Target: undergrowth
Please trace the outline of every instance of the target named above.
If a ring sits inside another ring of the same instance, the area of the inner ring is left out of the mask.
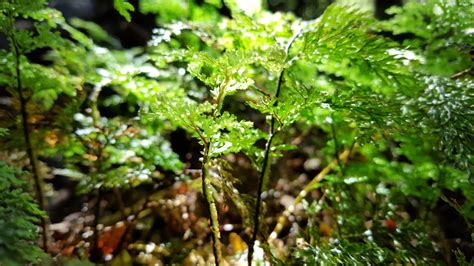
[[[58,10],[48,7],[46,1],[0,1],[0,32],[9,45],[0,50],[1,123],[0,182],[0,265],[54,262],[68,264],[109,263],[113,265],[152,264],[238,264],[258,265],[411,264],[472,263],[473,181],[472,177],[473,111],[472,48],[474,26],[470,1],[409,1],[403,6],[388,9],[393,18],[380,22],[355,7],[331,4],[318,19],[305,21],[290,13],[271,13],[258,1],[249,6],[238,1],[175,1],[141,0],[137,6],[123,0],[114,0],[114,8],[130,24],[138,14],[156,15],[156,30],[146,46],[126,49],[96,23],[75,18],[67,21]],[[60,193],[68,193],[70,210],[60,207]],[[442,211],[450,212],[457,223],[453,226]],[[60,188],[57,179],[69,184]],[[225,7],[231,14],[221,15]]]

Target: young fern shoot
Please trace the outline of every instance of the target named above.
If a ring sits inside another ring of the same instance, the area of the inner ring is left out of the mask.
[[[203,137],[204,146],[203,153],[202,162],[202,166],[201,170],[202,174],[201,178],[202,180],[202,190],[208,211],[210,220],[210,225],[212,240],[212,247],[216,266],[220,265],[222,258],[219,224],[217,208],[212,190],[212,186],[209,174],[210,162],[210,151],[211,143],[212,139],[207,140]],[[227,74],[224,83],[219,87],[217,99],[217,106],[211,111],[214,118],[220,115],[225,89],[229,82],[230,78]]]
[[[184,90],[178,89],[174,91],[164,91],[159,94],[155,108],[159,116],[165,118],[175,125],[183,128],[195,137],[203,147],[202,154],[202,191],[209,214],[213,253],[216,265],[221,264],[222,260],[218,215],[213,190],[211,169],[212,161],[221,155],[248,150],[261,136],[258,131],[254,129],[252,121],[238,121],[236,117],[227,112],[222,110],[223,103],[226,96],[238,90],[246,89],[251,83],[243,77],[231,76],[242,68],[245,55],[234,51],[230,51],[220,58],[214,59],[204,53],[195,54],[188,66],[188,71],[207,85],[214,88],[212,92],[213,100],[199,103],[186,95]],[[211,77],[205,76],[202,72],[202,67],[209,67],[224,70]]]
[[[252,236],[249,247],[248,258],[248,265],[251,266],[252,264],[254,249],[255,242],[257,239],[259,231],[260,220],[260,216],[262,201],[262,195],[264,187],[265,182],[268,178],[269,173],[270,169],[271,159],[271,154],[270,154],[274,137],[279,131],[276,127],[276,117],[272,114],[270,117],[270,126],[268,138],[265,147],[264,156],[261,170],[258,182],[257,198],[256,203],[254,218],[254,226]],[[274,98],[275,100],[273,106],[277,107],[280,94],[285,71],[285,67],[283,65],[278,78],[276,90]],[[301,34],[301,30],[290,39],[286,48],[286,56],[288,56],[291,47],[293,43],[296,39]]]

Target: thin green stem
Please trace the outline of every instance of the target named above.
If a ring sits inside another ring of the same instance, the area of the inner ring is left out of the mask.
[[[264,158],[258,182],[258,187],[256,205],[254,216],[254,225],[253,232],[249,247],[248,260],[248,266],[252,265],[254,249],[254,246],[258,236],[259,232],[262,200],[262,196],[265,180],[268,174],[270,169],[271,159],[272,159],[270,153],[272,145],[273,139],[277,132],[275,127],[276,123],[276,117],[272,114],[270,119],[270,123],[269,136],[265,148],[264,154]],[[274,107],[277,107],[283,81],[285,71],[285,67],[283,66],[280,72],[279,77],[277,83],[277,88],[275,94],[275,99]],[[291,38],[286,48],[286,53],[288,57],[290,49],[296,38],[300,35],[302,31],[301,30]]]
[[[19,47],[15,37],[13,16],[10,16],[10,26],[11,32],[10,36],[12,45],[15,52],[15,64],[17,87],[17,92],[19,97],[22,120],[23,134],[27,153],[30,163],[36,194],[38,205],[41,210],[45,210],[45,203],[41,177],[38,170],[38,162],[31,140],[30,134],[31,130],[28,123],[29,114],[27,110],[27,100],[23,94],[23,89],[21,79],[21,70],[20,59],[21,55]],[[47,254],[49,251],[48,245],[49,239],[48,224],[49,222],[47,217],[41,216],[40,220],[43,236],[43,249]]]
[[[265,147],[264,158],[262,166],[262,170],[259,177],[258,182],[258,186],[256,206],[254,217],[254,225],[252,237],[249,247],[248,260],[248,265],[251,266],[253,258],[254,246],[259,232],[260,214],[261,210],[262,200],[261,194],[263,193],[263,186],[265,178],[269,170],[270,161],[271,157],[270,153],[271,147],[275,133],[275,120],[274,116],[271,116],[270,127],[270,134]],[[277,93],[278,95],[281,82],[283,75],[283,71],[281,71],[279,79]]]
[[[334,146],[334,153],[335,159],[336,159],[341,172],[344,174],[343,170],[344,172],[343,166],[340,160],[339,159],[339,149],[340,149],[337,137],[337,132],[336,130],[334,116],[332,112],[331,115],[331,124],[330,122],[331,128],[331,132],[333,136]]]

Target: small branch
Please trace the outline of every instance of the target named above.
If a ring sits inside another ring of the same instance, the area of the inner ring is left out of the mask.
[[[29,159],[35,188],[38,206],[41,210],[45,210],[46,205],[45,203],[41,177],[38,170],[38,163],[31,140],[30,134],[31,130],[28,123],[28,119],[29,115],[27,109],[27,100],[23,94],[23,91],[21,79],[21,71],[20,60],[21,54],[14,33],[15,28],[14,27],[13,17],[11,15],[10,26],[11,31],[10,37],[15,53],[17,90],[20,102],[20,106],[22,119],[23,135],[26,147],[27,154]],[[49,253],[48,241],[49,243],[48,217],[41,216],[40,220],[43,236],[43,248],[46,253]]]
[[[202,170],[202,189],[207,208],[209,213],[211,234],[212,238],[213,246],[213,252],[216,266],[219,266],[220,262],[222,259],[220,239],[220,231],[219,226],[218,215],[214,197],[213,197],[211,189],[212,187],[211,181],[209,179],[209,167],[208,169],[209,161],[209,152],[210,144],[207,144],[204,149],[203,155]]]
[[[458,78],[469,73],[472,69],[473,68],[468,68],[452,75],[451,78],[454,79]]]
[[[338,161],[336,158],[323,169],[321,171],[318,175],[314,177],[312,181],[306,185],[302,191],[298,195],[294,201],[283,213],[277,220],[277,224],[268,239],[268,243],[272,243],[276,239],[283,228],[288,218],[295,209],[298,204],[303,200],[310,191],[314,189],[315,185],[322,181],[327,174],[331,171],[333,167],[337,165]],[[350,150],[346,150],[340,154],[339,159],[341,161],[346,162],[350,154]]]

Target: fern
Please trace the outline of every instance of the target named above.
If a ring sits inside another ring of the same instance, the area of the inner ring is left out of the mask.
[[[0,263],[6,265],[23,265],[27,263],[38,263],[40,259],[46,254],[37,246],[33,243],[38,239],[37,227],[36,226],[41,217],[45,215],[43,211],[39,209],[37,205],[28,193],[28,187],[26,182],[18,178],[20,171],[12,166],[7,165],[4,161],[0,161],[0,243]]]
[[[403,7],[391,7],[387,13],[395,15],[394,18],[382,24],[382,28],[391,31],[395,34],[415,35],[405,40],[406,45],[410,45],[412,50],[421,57],[418,64],[419,69],[424,72],[442,76],[449,76],[465,70],[471,67],[469,51],[466,45],[472,44],[473,40],[473,36],[469,32],[473,25],[472,19],[470,19],[470,10],[473,4],[468,1],[463,0],[454,2],[448,1],[438,1],[430,0],[423,4],[419,4],[414,1],[410,1]]]
[[[471,229],[474,212],[472,177],[472,74],[470,52],[472,24],[468,1],[408,1],[406,5],[389,9],[392,19],[380,22],[356,8],[332,4],[316,20],[305,21],[292,14],[266,12],[263,2],[215,1],[143,0],[136,2],[116,0],[112,4],[125,21],[155,15],[157,26],[147,46],[124,49],[116,38],[93,22],[76,19],[67,20],[44,1],[13,0],[0,2],[0,33],[7,38],[9,48],[0,50],[0,87],[5,88],[0,105],[9,107],[0,111],[1,158],[21,168],[31,168],[38,205],[32,203],[26,183],[18,179],[20,172],[0,161],[2,226],[11,228],[0,233],[0,257],[5,264],[39,263],[44,254],[34,243],[38,238],[36,224],[40,223],[44,250],[49,254],[48,243],[65,254],[69,252],[96,263],[124,264],[137,263],[207,263],[208,247],[212,248],[215,264],[238,264],[246,256],[248,265],[271,262],[293,264],[434,264],[457,257],[460,263],[469,261],[459,252],[453,253],[439,243],[451,243],[442,232],[444,225],[436,219],[439,206],[446,206],[458,212],[464,228]],[[47,201],[57,190],[42,183],[45,176],[68,178],[88,208],[78,213],[80,224],[66,234],[48,234]],[[194,188],[201,188],[209,225],[207,231],[198,216],[199,205],[193,199]],[[186,215],[192,224],[161,235],[155,224],[179,225]],[[190,137],[191,143],[175,139],[183,133]],[[210,245],[202,245],[209,234],[212,240]],[[59,254],[58,263],[69,261]],[[271,235],[267,229],[277,223]]]
[[[131,17],[130,12],[135,10],[134,6],[132,4],[125,0],[114,0],[114,6],[120,14],[121,15],[129,22],[131,21]]]
[[[39,48],[61,49],[67,44],[54,29],[57,25],[52,18],[61,15],[51,9],[45,8],[45,2],[41,1],[34,3],[20,1],[8,2],[3,1],[0,7],[0,20],[1,32],[7,37],[11,53],[1,52],[10,60],[0,69],[1,77],[0,84],[8,88],[11,95],[18,99],[21,116],[21,126],[24,145],[28,157],[35,186],[37,201],[40,209],[44,210],[46,206],[44,197],[42,177],[39,172],[37,154],[32,139],[29,121],[31,114],[28,106],[30,99],[45,105],[45,109],[49,109],[60,93],[67,92],[68,84],[63,85],[67,79],[57,72],[47,70],[41,66],[31,63],[25,58],[25,54]],[[30,18],[36,21],[33,25],[35,31],[15,29],[15,21],[20,18]],[[48,253],[48,220],[46,216],[41,216],[41,223],[43,238],[43,249]],[[68,92],[74,95],[73,89]],[[53,89],[49,86],[59,86]]]

